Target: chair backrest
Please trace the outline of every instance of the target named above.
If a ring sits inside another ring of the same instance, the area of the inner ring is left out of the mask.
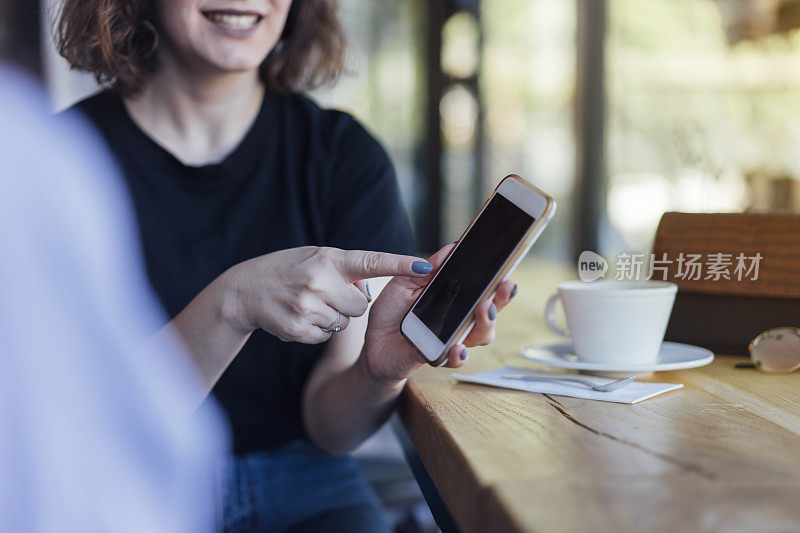
[[[666,279],[678,284],[679,292],[667,332],[667,340],[697,344],[721,353],[744,354],[750,340],[764,330],[780,326],[800,326],[800,214],[726,213],[702,214],[669,212],[663,215],[658,227],[654,245],[654,279]]]

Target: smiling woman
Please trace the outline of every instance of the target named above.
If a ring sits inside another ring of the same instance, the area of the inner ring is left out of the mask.
[[[354,459],[346,455],[383,424],[391,413],[407,377],[426,363],[422,357],[400,334],[399,323],[446,251],[432,257],[431,262],[405,255],[414,248],[392,165],[383,149],[361,125],[346,113],[322,108],[302,93],[310,87],[335,78],[342,69],[344,39],[333,0],[158,0],[134,2],[119,0],[66,0],[59,26],[59,50],[74,68],[88,70],[107,88],[75,105],[97,126],[123,169],[137,212],[150,281],[172,319],[163,330],[180,333],[209,389],[226,412],[232,428],[234,453],[223,514],[227,531],[282,530],[300,527],[323,530],[384,531],[388,529],[370,488]],[[493,337],[497,311],[508,303],[514,284],[510,279],[476,309],[476,326],[462,344],[453,347],[447,365],[455,368],[465,363],[465,347],[487,344]],[[377,296],[379,280],[373,280],[371,293],[366,279],[395,276]]]
[[[110,86],[123,95],[133,95],[143,88],[147,76],[155,70],[157,56],[156,52],[162,33],[178,37],[173,45],[178,50],[197,49],[204,61],[225,68],[259,68],[261,78],[272,89],[281,92],[307,90],[334,81],[343,70],[345,37],[337,18],[335,4],[328,0],[307,0],[293,4],[288,0],[266,1],[255,3],[258,7],[227,6],[214,0],[154,0],[143,2],[88,0],[65,0],[57,28],[57,45],[59,53],[76,69],[91,72],[100,84]]]
[[[208,11],[203,11],[203,15],[209,20],[219,25],[223,28],[241,30],[253,30],[256,26],[263,18],[262,14],[250,12],[224,11],[210,10]],[[236,36],[244,36],[248,34],[233,34]]]

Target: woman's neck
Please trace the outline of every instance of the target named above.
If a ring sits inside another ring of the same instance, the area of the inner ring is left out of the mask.
[[[235,149],[248,132],[258,113],[264,96],[264,88],[259,79],[257,71],[204,75],[182,69],[178,62],[162,53],[159,58],[159,69],[150,79],[142,92],[124,102],[131,117],[146,134],[186,165],[199,166],[220,162]]]

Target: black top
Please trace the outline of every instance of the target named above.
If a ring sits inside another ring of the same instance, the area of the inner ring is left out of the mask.
[[[107,90],[75,105],[98,127],[119,162],[131,190],[139,221],[148,274],[153,286],[170,316],[176,315],[199,292],[226,269],[239,262],[274,251],[307,245],[407,253],[413,249],[409,225],[400,201],[394,170],[384,150],[349,114],[322,109],[304,96],[267,93],[256,119],[240,145],[219,164],[197,167],[185,166],[136,126],[117,95]],[[300,411],[302,386],[325,346],[283,342],[260,329],[254,333],[212,391],[227,413],[233,430],[234,451],[239,454],[271,447],[305,435]]]

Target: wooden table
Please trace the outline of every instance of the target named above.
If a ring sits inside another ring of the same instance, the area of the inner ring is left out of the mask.
[[[631,406],[499,389],[455,382],[445,369],[424,368],[411,379],[401,402],[401,419],[425,467],[455,522],[464,531],[800,531],[800,373],[778,376],[765,375],[751,369],[734,369],[734,364],[747,358],[720,356],[711,365],[697,369],[655,374],[655,381],[683,383],[685,388]],[[487,348],[471,349],[468,363],[460,372],[473,373],[508,364],[540,368],[517,356],[518,349],[526,344],[555,340],[544,328],[541,309],[557,281],[575,276],[571,272],[538,262],[526,262],[515,276],[521,286],[518,297],[501,316],[496,342]]]

